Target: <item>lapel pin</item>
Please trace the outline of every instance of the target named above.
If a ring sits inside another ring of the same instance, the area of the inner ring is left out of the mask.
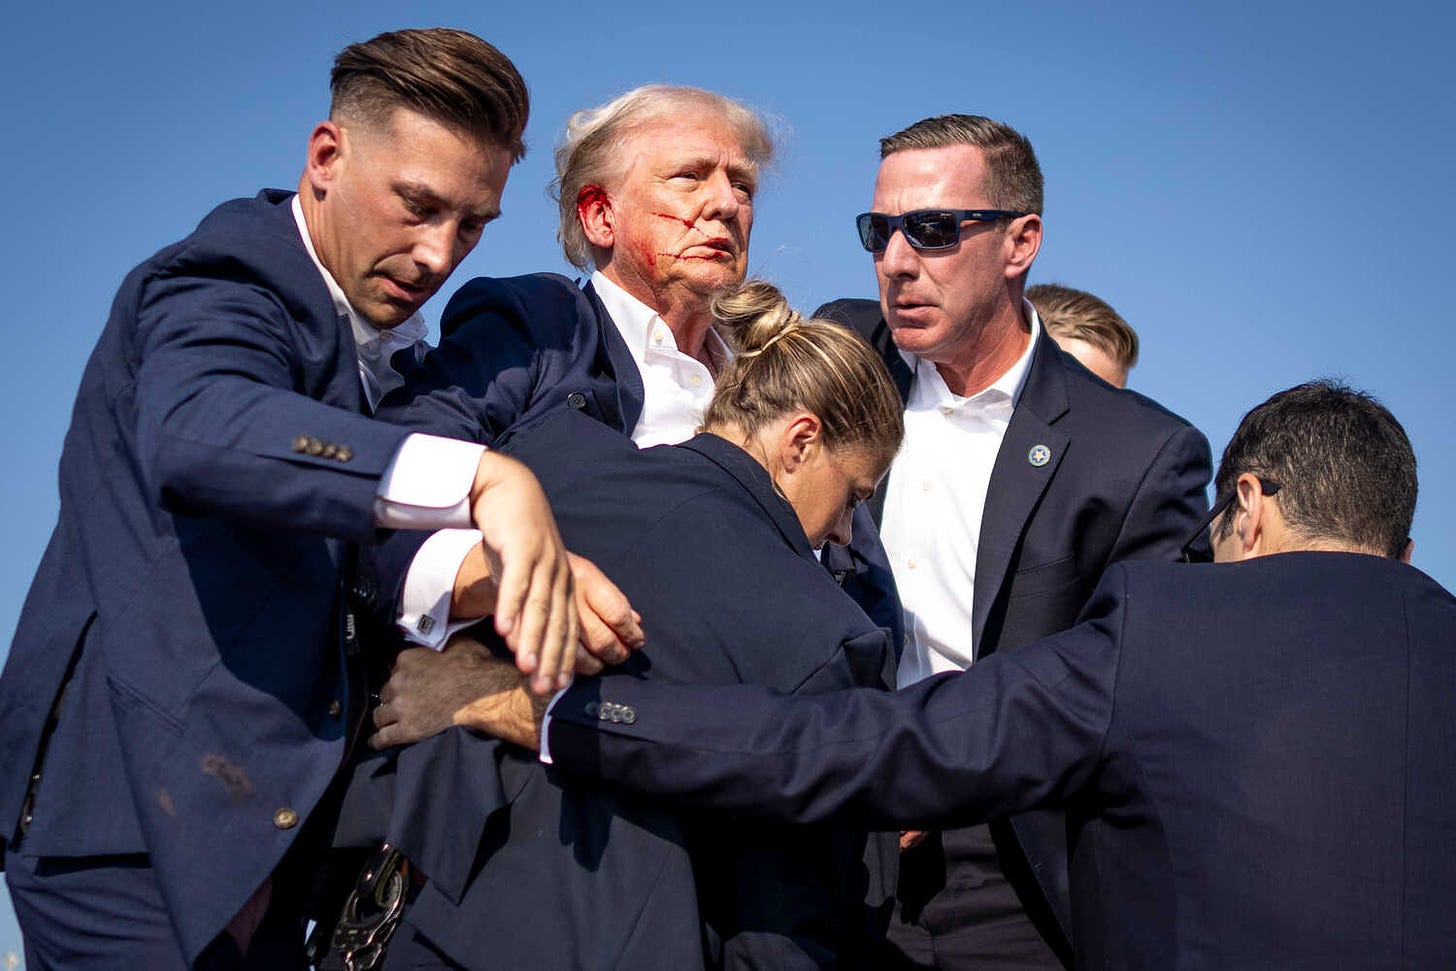
[[[1034,467],[1043,467],[1049,463],[1051,456],[1051,450],[1046,444],[1037,444],[1030,449],[1027,456],[1028,462]]]

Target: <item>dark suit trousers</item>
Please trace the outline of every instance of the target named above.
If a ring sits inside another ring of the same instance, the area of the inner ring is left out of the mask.
[[[1002,873],[988,826],[978,826],[934,833],[901,855],[898,900],[890,928],[884,967],[960,969],[1030,969],[1060,971],[1061,965],[1026,915],[1010,883]]]

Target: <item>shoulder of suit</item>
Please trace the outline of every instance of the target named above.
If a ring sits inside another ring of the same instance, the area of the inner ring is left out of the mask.
[[[585,319],[594,319],[594,311],[582,290],[570,279],[559,274],[546,272],[502,278],[478,277],[463,284],[450,298],[441,316],[441,335],[447,336],[482,314],[508,315],[519,319],[533,330],[573,333]]]
[[[312,313],[331,323],[335,320],[332,297],[302,241],[291,208],[292,192],[269,188],[253,198],[238,198],[221,204],[206,215],[188,237],[160,251],[139,268],[145,275],[156,277],[195,275],[230,283],[251,283],[276,295],[295,318]]]
[[[275,256],[292,261],[301,259],[312,265],[298,231],[291,204],[292,194],[281,190],[264,190],[257,197],[232,199],[221,204],[208,213],[184,242],[224,254],[258,250],[265,256]],[[278,243],[288,243],[284,248]]]
[[[1193,427],[1192,423],[1155,400],[1134,390],[1116,388],[1093,374],[1048,338],[1039,350],[1052,354],[1054,366],[1059,367],[1066,377],[1068,392],[1074,408],[1079,406],[1115,415],[1118,421],[1130,421],[1149,427]]]
[[[883,318],[879,301],[860,298],[842,298],[823,304],[814,313],[812,317],[836,321],[849,327],[868,339],[883,326]]]

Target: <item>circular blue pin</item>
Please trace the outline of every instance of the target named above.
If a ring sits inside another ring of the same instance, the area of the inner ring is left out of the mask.
[[[1027,457],[1030,464],[1035,467],[1043,467],[1050,461],[1051,455],[1051,451],[1049,447],[1044,444],[1037,444],[1030,449]]]

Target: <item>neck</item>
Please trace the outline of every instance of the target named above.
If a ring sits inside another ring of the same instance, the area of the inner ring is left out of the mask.
[[[970,397],[988,388],[1010,369],[1026,350],[1030,337],[1030,324],[1023,316],[1019,305],[1006,310],[985,326],[976,329],[962,340],[945,359],[934,359],[937,370],[951,392],[964,397]]]
[[[305,173],[300,179],[297,191],[297,196],[310,243],[319,262],[332,274],[333,270],[325,247],[321,245],[320,227],[323,221],[320,210],[321,201],[316,197]]]
[[[672,333],[679,350],[703,363],[715,377],[720,369],[721,363],[709,350],[706,337],[714,324],[707,297],[675,287],[654,288],[645,280],[623,278],[610,264],[600,268],[603,275],[630,295],[655,311],[662,319]]]

